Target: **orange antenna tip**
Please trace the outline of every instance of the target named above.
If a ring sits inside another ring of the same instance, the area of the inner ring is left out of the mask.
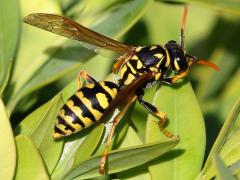
[[[186,5],[184,5],[184,13],[182,17],[181,29],[184,30],[185,28],[186,20],[188,12],[188,6]]]
[[[197,63],[203,65],[208,66],[217,71],[220,71],[220,69],[216,64],[203,60],[200,60],[196,61]]]

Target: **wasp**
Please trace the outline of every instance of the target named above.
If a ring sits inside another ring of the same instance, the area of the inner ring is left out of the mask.
[[[136,47],[119,42],[91,30],[66,17],[51,14],[39,13],[31,14],[24,18],[24,22],[42,29],[76,40],[95,45],[99,47],[117,52],[122,54],[120,57],[116,58],[116,62],[113,66],[113,72],[117,73],[119,78],[118,83],[103,81],[98,82],[84,71],[79,72],[78,80],[84,79],[89,83],[81,87],[81,82],[78,81],[78,91],[72,96],[68,100],[63,106],[58,114],[54,129],[53,138],[57,138],[70,135],[90,126],[103,119],[104,116],[118,107],[122,110],[115,116],[112,126],[107,138],[104,151],[101,159],[99,173],[104,174],[106,160],[112,138],[117,125],[133,102],[137,101],[150,112],[157,116],[159,119],[158,125],[163,134],[170,138],[178,139],[178,137],[166,130],[163,126],[167,118],[166,114],[153,105],[143,100],[144,92],[144,88],[149,88],[158,83],[174,84],[188,75],[190,67],[195,63],[201,64],[219,70],[216,65],[207,61],[201,60],[194,56],[187,54],[184,47],[184,32],[188,10],[185,4],[181,23],[180,44],[172,40],[167,42],[164,46],[159,45],[141,46]]]

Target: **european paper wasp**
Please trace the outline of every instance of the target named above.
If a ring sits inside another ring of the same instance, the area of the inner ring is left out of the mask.
[[[185,6],[181,26],[180,44],[172,40],[168,42],[163,46],[159,45],[154,45],[142,47],[138,47],[130,46],[109,38],[91,30],[65,17],[57,15],[41,13],[31,14],[24,18],[24,22],[42,29],[76,40],[95,45],[99,47],[111,50],[123,54],[115,60],[117,60],[113,67],[113,71],[119,75],[119,80],[117,84],[107,81],[100,81],[98,82],[84,71],[81,71],[78,79],[82,78],[86,80],[89,84],[82,87],[79,85],[78,91],[72,96],[69,99],[61,109],[58,116],[55,125],[55,131],[52,137],[57,138],[70,135],[90,126],[101,119],[107,114],[119,106],[121,110],[113,120],[113,124],[107,139],[100,164],[100,173],[104,174],[105,163],[114,131],[117,125],[127,111],[130,105],[137,100],[144,107],[159,118],[158,126],[163,133],[170,138],[179,138],[166,130],[163,126],[167,118],[166,114],[158,110],[158,108],[143,100],[144,89],[151,87],[158,82],[162,83],[173,84],[188,75],[189,69],[192,64],[196,63],[208,66],[218,71],[218,67],[214,64],[197,58],[191,55],[185,53],[184,44],[184,32],[187,13],[187,6]]]

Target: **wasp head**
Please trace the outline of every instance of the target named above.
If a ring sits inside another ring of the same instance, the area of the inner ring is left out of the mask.
[[[175,41],[170,41],[165,44],[165,47],[168,52],[170,60],[170,66],[172,70],[176,73],[182,72],[187,70],[189,66],[188,59],[185,55],[184,51],[179,44]]]

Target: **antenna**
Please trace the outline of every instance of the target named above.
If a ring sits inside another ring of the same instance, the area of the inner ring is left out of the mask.
[[[184,35],[186,20],[188,12],[188,8],[187,5],[184,5],[184,13],[182,17],[181,26],[181,30],[180,41],[180,45],[183,50],[184,50]]]

